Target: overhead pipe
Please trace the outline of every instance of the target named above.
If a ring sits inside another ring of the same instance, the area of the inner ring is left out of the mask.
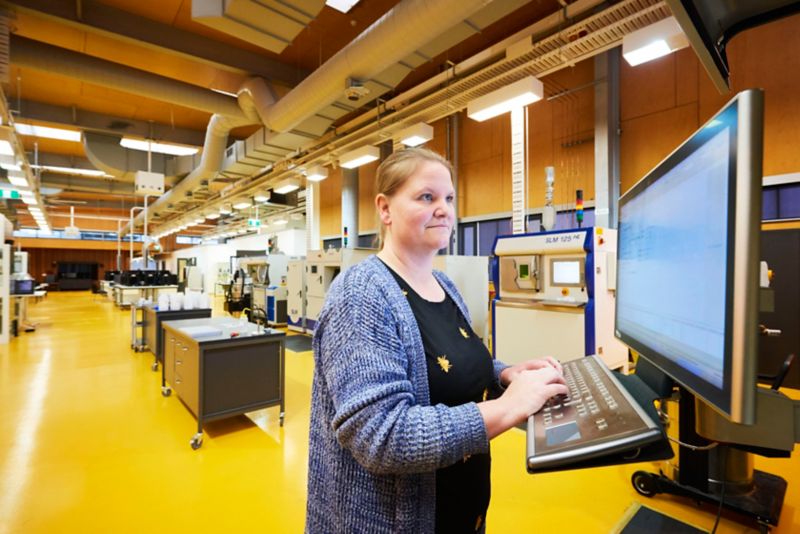
[[[607,0],[577,0],[526,28],[458,63],[453,65],[397,96],[387,101],[383,106],[373,108],[337,128],[337,131],[349,131],[371,121],[375,120],[379,113],[398,108],[412,99],[434,89],[467,72],[496,59],[504,54],[508,47],[526,38],[534,38],[552,32],[563,26],[567,21],[590,13],[596,7]]]
[[[259,107],[258,112],[263,124],[273,131],[286,132],[342,96],[347,78],[368,79],[377,75],[388,67],[399,61],[492,1],[490,0],[440,0],[433,2],[426,0],[405,0],[394,7],[312,73],[280,100],[271,105]]]
[[[217,113],[234,118],[243,119],[247,116],[234,98],[194,85],[70,50],[11,34],[10,39],[10,47],[12,62],[16,65],[58,74],[137,95],[213,114]]]
[[[217,114],[212,116],[206,131],[205,143],[199,165],[187,176],[166,193],[158,198],[149,208],[156,214],[171,203],[178,202],[191,191],[199,186],[203,181],[213,179],[220,170],[223,162],[229,132],[235,127],[253,124],[252,119],[237,120]],[[134,221],[132,217],[130,224],[123,230],[123,234],[133,231],[134,224],[141,222],[144,214],[140,213]]]
[[[247,112],[244,102],[249,102],[265,127],[277,132],[286,132],[342,96],[347,78],[372,78],[492,1],[490,0],[442,0],[435,2],[423,0],[405,0],[393,8],[327,61],[287,94],[276,101],[275,95],[261,79],[247,80],[238,93],[239,104]],[[196,170],[152,205],[155,212],[193,187],[203,179],[199,175],[207,176],[219,172],[217,166],[213,172]],[[203,155],[204,159],[209,148],[208,136]],[[414,28],[414,32],[408,32],[407,28]],[[220,157],[224,154],[224,150],[219,153]],[[140,221],[141,213],[136,222]]]

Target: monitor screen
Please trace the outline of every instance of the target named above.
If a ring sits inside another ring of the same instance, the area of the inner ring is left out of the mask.
[[[551,263],[552,271],[552,281],[553,285],[564,286],[577,286],[581,285],[581,259],[559,260],[554,259]]]
[[[616,334],[621,340],[724,415],[737,422],[752,422],[754,414],[758,281],[758,249],[760,209],[763,97],[760,91],[744,91],[734,99],[620,199],[618,244]]]

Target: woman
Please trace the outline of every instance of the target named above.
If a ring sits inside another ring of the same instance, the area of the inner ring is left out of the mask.
[[[553,395],[567,393],[558,363],[552,359],[534,360],[510,367],[494,360],[470,327],[468,311],[451,280],[431,267],[437,251],[448,245],[454,222],[454,195],[451,166],[444,158],[428,150],[417,148],[394,153],[378,167],[376,207],[381,226],[382,250],[341,274],[331,287],[317,325],[313,343],[315,362],[312,396],[306,533],[378,533],[483,532],[489,499],[489,440],[523,421]],[[494,385],[506,388],[497,399],[486,400]]]

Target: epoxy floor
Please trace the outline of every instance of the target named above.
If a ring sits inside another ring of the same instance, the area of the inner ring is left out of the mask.
[[[287,351],[286,379],[287,391],[285,427],[279,427],[277,407],[208,424],[202,448],[194,452],[188,444],[197,423],[175,395],[165,399],[160,392],[160,374],[151,371],[152,355],[130,350],[130,313],[86,292],[53,293],[29,308],[29,318],[38,325],[36,332],[24,333],[0,349],[0,534],[67,533],[235,532],[302,533],[304,520],[309,399],[313,364],[311,354]],[[524,432],[514,430],[493,441],[493,495],[488,517],[488,533],[613,532],[631,505],[642,503],[710,531],[716,510],[697,508],[689,501],[662,496],[650,499],[639,496],[630,485],[630,475],[637,469],[657,470],[655,463],[529,476],[524,469]],[[790,460],[756,459],[756,467],[787,477],[789,488],[777,533],[800,532],[800,518],[796,512],[800,499],[800,463],[796,452]],[[724,517],[718,532],[748,532],[747,528]]]

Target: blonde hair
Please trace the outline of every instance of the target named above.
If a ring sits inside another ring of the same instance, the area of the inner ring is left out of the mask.
[[[441,155],[426,148],[416,147],[394,152],[380,164],[376,172],[375,181],[376,196],[381,194],[388,198],[392,197],[415,172],[422,163],[429,162],[439,163],[447,169],[452,180],[454,174],[452,164]],[[380,214],[376,212],[376,221],[379,231],[375,241],[378,249],[382,249],[385,236],[386,228],[380,219]]]

